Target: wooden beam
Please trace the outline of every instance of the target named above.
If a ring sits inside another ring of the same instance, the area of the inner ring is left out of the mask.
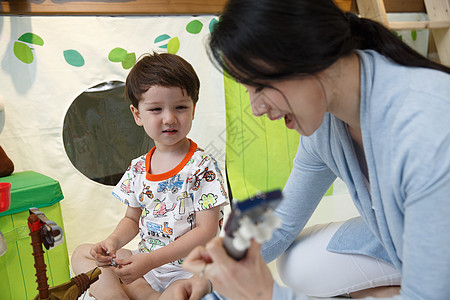
[[[220,14],[228,0],[112,0],[107,2],[91,1],[60,1],[60,3],[54,0],[43,0],[39,1],[25,0],[10,0],[0,1],[0,14],[7,15],[167,15],[188,14],[192,15],[201,14]],[[334,0],[339,7],[345,11],[352,11],[356,12],[355,0]]]
[[[409,21],[405,22],[389,22],[388,26],[389,26],[390,29],[395,30],[410,30],[417,29],[415,30],[430,29],[440,29],[449,28],[450,26],[450,21]]]
[[[196,15],[197,14],[219,14],[222,10],[227,0],[132,0],[122,0],[108,1],[108,3],[96,1],[70,1],[62,3],[57,3],[53,0],[46,0],[38,2],[27,0],[10,0],[6,1],[1,1],[0,14],[13,15],[109,15],[165,15],[188,14]]]

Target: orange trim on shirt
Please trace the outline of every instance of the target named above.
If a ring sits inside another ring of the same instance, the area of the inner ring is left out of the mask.
[[[151,174],[151,169],[150,165],[151,161],[151,158],[156,148],[156,146],[155,146],[150,150],[146,156],[145,162],[146,172],[146,179],[152,181],[160,181],[168,179],[174,176],[180,172],[188,162],[190,160],[197,148],[197,144],[190,139],[189,138],[190,144],[190,148],[188,152],[181,162],[174,168],[171,170],[167,172],[159,174]]]

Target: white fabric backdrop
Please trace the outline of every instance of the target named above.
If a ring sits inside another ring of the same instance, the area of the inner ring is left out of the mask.
[[[99,241],[111,232],[125,211],[125,206],[111,196],[112,187],[99,184],[87,178],[72,165],[65,152],[62,137],[62,126],[66,112],[74,99],[88,88],[106,81],[119,80],[124,82],[129,70],[125,70],[120,63],[114,63],[108,60],[109,51],[117,47],[125,48],[128,52],[135,52],[137,57],[153,50],[165,52],[153,40],[163,34],[179,38],[180,46],[178,53],[193,65],[201,80],[200,97],[192,130],[189,136],[201,146],[214,154],[223,170],[225,155],[225,112],[222,74],[213,67],[206,54],[204,44],[209,32],[209,23],[215,16],[127,17],[7,16],[0,16],[0,95],[4,100],[5,125],[0,134],[0,144],[14,163],[16,172],[31,170],[47,175],[60,182],[65,199],[61,202],[66,239],[70,255],[78,244]],[[42,46],[30,44],[34,60],[28,64],[21,61],[14,53],[14,44],[23,34],[30,32],[38,35],[45,42]],[[75,48],[83,57],[86,63],[81,67],[74,67],[65,61],[63,51]],[[203,29],[197,34],[187,33],[186,24],[195,19],[203,23]]]

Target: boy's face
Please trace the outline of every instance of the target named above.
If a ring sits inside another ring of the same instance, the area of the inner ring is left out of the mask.
[[[136,124],[143,127],[148,136],[154,140],[156,147],[174,146],[178,143],[184,141],[191,128],[194,117],[195,107],[191,98],[178,87],[172,87],[153,86],[142,94],[137,110],[133,105],[129,105],[135,119]]]

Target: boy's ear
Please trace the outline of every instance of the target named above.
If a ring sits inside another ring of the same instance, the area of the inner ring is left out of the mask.
[[[135,121],[138,126],[142,126],[143,124],[142,120],[140,116],[139,110],[131,104],[130,107],[130,109],[133,115]]]
[[[196,104],[194,104],[193,109],[192,116],[192,120],[194,120],[195,110],[196,108]]]

